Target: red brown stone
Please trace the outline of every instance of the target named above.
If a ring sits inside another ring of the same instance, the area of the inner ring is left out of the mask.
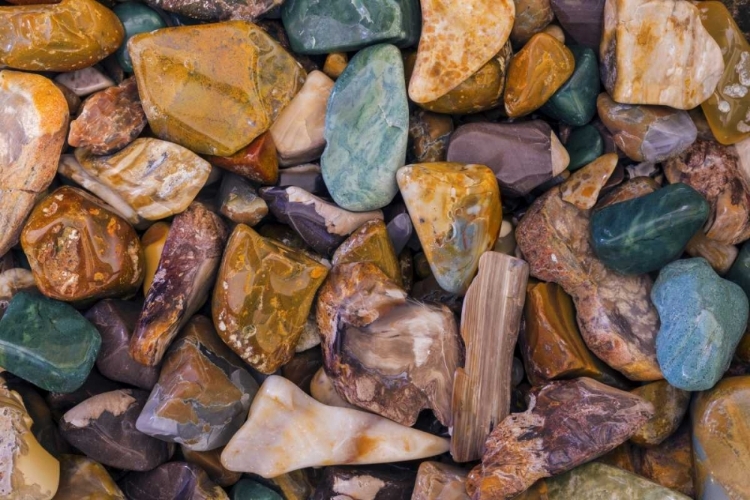
[[[278,159],[275,144],[270,132],[264,132],[249,144],[231,156],[226,157],[207,155],[206,159],[214,166],[227,170],[255,182],[266,185],[274,185],[278,179]]]

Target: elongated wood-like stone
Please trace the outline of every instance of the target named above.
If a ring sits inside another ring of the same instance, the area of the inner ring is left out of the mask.
[[[351,498],[368,498],[374,500],[411,500],[414,488],[415,472],[406,468],[392,465],[374,466],[365,467],[352,467],[340,466],[326,467],[311,500],[323,500]]]
[[[631,436],[653,413],[653,406],[637,396],[610,387],[587,378],[581,378],[570,381],[552,382],[533,392],[528,410],[523,413],[512,414],[494,428],[487,441],[482,463],[471,471],[466,487],[473,499],[486,498],[508,498],[527,489],[534,481],[570,470],[613,449]]]
[[[466,490],[465,485],[468,474],[468,470],[438,462],[425,461],[421,463],[418,472],[412,500],[471,500]]]
[[[492,251],[483,253],[480,259],[478,274],[466,294],[461,317],[461,335],[466,346],[466,362],[464,368],[458,368],[453,388],[453,431],[451,443],[451,453],[455,461],[464,462],[479,459],[485,450],[484,444],[491,430],[508,415],[510,408],[510,398],[512,358],[516,343],[525,299],[529,269],[525,261]]]

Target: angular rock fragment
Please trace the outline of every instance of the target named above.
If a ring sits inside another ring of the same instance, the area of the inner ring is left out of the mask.
[[[184,462],[176,461],[163,464],[147,472],[130,473],[121,480],[120,485],[127,498],[143,500],[171,500],[176,499],[197,500],[229,500],[227,493],[220,487],[210,480],[207,474],[197,465]]]
[[[116,85],[111,79],[94,66],[87,68],[60,74],[55,78],[55,82],[65,86],[73,92],[79,97],[83,97]]]
[[[220,212],[233,222],[253,226],[259,223],[268,213],[268,207],[266,203],[257,193],[251,184],[243,178],[237,175],[228,172],[223,175],[219,192]]]
[[[560,187],[562,199],[580,209],[585,210],[593,208],[597,201],[601,190],[605,187],[608,181],[617,167],[618,159],[617,154],[611,153],[598,158],[583,168],[573,173]]]
[[[60,482],[58,490],[55,496],[55,500],[92,500],[96,499],[109,500],[125,500],[123,493],[105,468],[96,461],[77,455],[66,454],[61,456],[60,469]]]
[[[344,467],[340,466],[326,467],[311,500],[328,500],[336,498],[369,498],[375,500],[410,500],[414,489],[415,471],[391,465],[382,466],[358,467]]]
[[[243,177],[251,181],[266,185],[275,184],[279,178],[278,160],[276,147],[271,133],[267,131],[257,137],[249,144],[230,156],[216,156],[206,155],[206,159],[213,165]]]
[[[280,171],[279,176],[278,185],[288,187],[294,186],[306,191],[314,195],[328,196],[328,191],[322,176],[320,166],[315,164],[310,163],[287,168]]]
[[[354,232],[350,236],[334,253],[331,262],[333,266],[357,262],[372,262],[392,281],[397,285],[402,285],[401,271],[397,257],[387,231],[386,224],[381,220],[375,219],[365,223]]]
[[[467,470],[438,462],[425,461],[420,464],[413,495],[411,500],[470,500],[465,485],[468,474]]]
[[[644,385],[631,391],[631,393],[639,396],[653,404],[656,412],[630,439],[636,445],[649,447],[658,445],[674,433],[680,425],[690,403],[690,393],[671,386],[667,381],[663,380]]]

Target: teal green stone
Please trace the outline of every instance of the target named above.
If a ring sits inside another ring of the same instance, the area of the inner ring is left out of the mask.
[[[20,292],[14,296],[0,322],[0,365],[9,372],[47,391],[68,393],[76,390],[83,384],[92,369],[101,345],[101,338],[96,328],[70,305],[32,293]]]
[[[231,491],[231,500],[283,500],[283,497],[279,495],[279,494],[255,481],[245,478],[235,484]]]
[[[748,319],[748,298],[738,285],[720,277],[702,257],[671,262],[661,270],[651,292],[651,298],[659,314],[661,325],[656,338],[656,348],[657,360],[666,380],[675,387],[689,391],[700,391],[709,389],[717,383],[729,367],[733,355],[746,328]]]
[[[124,2],[116,5],[113,10],[125,29],[125,37],[123,43],[117,51],[116,55],[118,62],[123,70],[129,73],[133,72],[132,62],[129,54],[127,50],[127,41],[136,34],[153,31],[167,26],[161,17],[156,11],[144,4],[133,2]]]
[[[570,78],[545,104],[540,110],[551,118],[575,126],[582,126],[588,124],[597,113],[597,97],[600,92],[600,78],[596,52],[589,48],[578,46],[569,47],[575,58],[575,69],[573,74]]]
[[[742,246],[735,261],[725,277],[729,280],[739,285],[744,291],[749,298],[750,296],[750,240],[748,240]]]
[[[699,193],[686,184],[676,183],[667,186],[647,195],[608,206],[594,213],[591,218],[591,232],[593,247],[598,258],[608,267],[624,274],[641,274],[658,270],[671,261],[679,257],[694,234],[701,229],[709,214],[709,204]]]
[[[418,42],[421,28],[421,14],[419,2],[414,0],[288,0],[282,6],[282,20],[293,51],[302,54],[326,54],[332,52],[341,52],[354,51],[379,43],[389,43],[402,47],[412,46]]]
[[[334,201],[344,209],[355,211],[367,211],[385,207],[397,195],[396,171],[404,165],[408,138],[409,117],[403,63],[400,51],[393,45],[381,44],[361,50],[350,62],[335,84],[328,102],[324,133],[327,144],[321,159],[321,168],[324,181]]]
[[[568,170],[573,171],[577,170],[590,163],[604,154],[604,142],[598,130],[592,125],[587,125],[572,130],[565,145],[570,157],[570,161]]]

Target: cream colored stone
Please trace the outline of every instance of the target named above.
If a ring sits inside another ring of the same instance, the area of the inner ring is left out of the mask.
[[[310,392],[313,398],[324,405],[336,407],[360,410],[360,409],[344,400],[338,393],[322,366],[312,378],[310,385]]]
[[[87,68],[61,74],[56,77],[55,81],[69,89],[79,97],[84,97],[99,91],[115,85],[114,81],[99,70],[92,66]]]

